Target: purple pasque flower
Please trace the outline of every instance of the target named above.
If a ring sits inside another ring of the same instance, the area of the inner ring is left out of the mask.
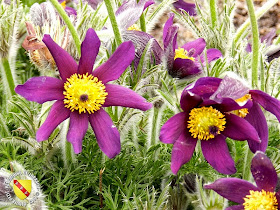
[[[201,73],[201,63],[205,66],[204,56],[203,52],[206,46],[205,39],[201,38],[195,40],[187,43],[181,47],[178,48],[177,43],[177,38],[178,26],[173,25],[173,21],[174,15],[172,12],[169,19],[166,22],[164,26],[163,32],[164,54],[166,59],[168,72],[172,77],[181,79],[183,78],[187,78],[194,75]],[[208,63],[221,57],[222,57],[222,53],[217,49],[212,48],[206,51]]]
[[[236,140],[248,140],[259,143],[259,136],[255,128],[245,119],[237,115],[235,111],[252,108],[252,100],[244,100],[241,105],[236,101],[244,95],[243,91],[230,93],[238,98],[228,97],[224,95],[221,97],[217,96],[219,100],[212,100],[211,98],[215,93],[219,87],[222,79],[211,77],[202,77],[192,84],[186,87],[183,92],[181,97],[180,104],[183,112],[177,114],[170,118],[162,127],[160,133],[160,140],[164,143],[173,144],[171,159],[171,170],[175,175],[182,165],[188,162],[191,158],[198,140],[200,140],[202,152],[205,158],[212,167],[219,172],[225,174],[232,174],[236,172],[234,162],[230,155],[226,142],[227,137]]]
[[[247,141],[249,145],[251,151],[254,153],[259,150],[260,151],[265,152],[268,145],[268,127],[266,119],[264,114],[260,106],[261,106],[266,110],[270,112],[275,115],[280,123],[280,101],[264,92],[259,90],[251,90],[240,81],[232,77],[227,76],[212,88],[215,89],[215,93],[210,97],[210,101],[214,101],[219,103],[223,97],[227,97],[237,101],[240,104],[242,104],[249,100],[252,102],[252,106],[246,109],[238,110],[237,114],[242,117],[252,125],[256,130],[262,142],[259,143],[250,139]]]
[[[280,190],[276,193],[275,191],[278,178],[275,170],[272,163],[268,157],[262,152],[258,151],[252,159],[251,168],[252,175],[256,183],[256,186],[249,182],[238,178],[222,178],[217,180],[213,183],[208,185],[204,185],[204,189],[212,189],[220,195],[227,199],[237,203],[240,205],[229,206],[226,210],[232,210],[255,209],[264,209],[275,210],[280,209]]]
[[[177,10],[183,10],[187,12],[190,16],[195,16],[197,15],[196,11],[196,7],[195,3],[190,3],[186,2],[183,0],[178,0],[174,2],[173,5]]]
[[[276,35],[276,31],[277,30],[273,29],[271,31],[264,36],[262,36],[260,40],[262,44],[263,43],[265,42],[267,46],[271,45],[272,43],[273,38],[276,37],[277,33]],[[246,47],[246,51],[248,52],[252,52],[252,47],[250,43],[248,43]]]
[[[145,111],[151,108],[152,104],[147,102],[144,98],[133,91],[127,88],[117,85],[107,83],[109,82],[118,79],[134,58],[134,47],[131,41],[122,43],[107,61],[92,71],[94,63],[100,47],[100,41],[97,35],[93,29],[89,29],[81,46],[81,57],[78,65],[70,55],[53,41],[49,35],[45,35],[43,40],[50,51],[55,61],[59,71],[61,79],[50,77],[36,77],[29,79],[24,85],[18,85],[15,89],[16,92],[28,100],[37,102],[42,104],[47,101],[57,100],[55,101],[46,120],[36,133],[37,142],[47,140],[55,128],[62,122],[70,117],[70,124],[67,136],[67,140],[72,143],[75,153],[80,153],[82,150],[82,140],[88,128],[88,121],[89,121],[96,136],[97,141],[100,148],[109,158],[112,158],[120,152],[120,135],[117,129],[114,125],[110,117],[101,107],[120,106],[135,108]]]

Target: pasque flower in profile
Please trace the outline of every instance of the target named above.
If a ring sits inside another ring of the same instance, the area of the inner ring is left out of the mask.
[[[177,114],[170,118],[162,127],[160,133],[160,139],[163,143],[174,144],[173,146],[171,160],[171,169],[174,174],[176,174],[182,165],[188,162],[191,158],[198,140],[200,140],[202,152],[205,158],[214,169],[221,173],[228,174],[232,174],[236,172],[234,161],[231,157],[226,142],[226,136],[235,140],[249,140],[257,142],[260,142],[258,134],[255,128],[246,120],[235,113],[234,110],[238,111],[244,109],[251,108],[252,104],[251,100],[245,100],[244,103],[240,104],[235,100],[241,100],[241,99],[234,99],[224,96],[217,101],[209,99],[215,92],[218,88],[222,80],[218,78],[204,77],[199,79],[193,84],[186,87],[183,92],[181,97],[180,104],[183,112]],[[242,93],[231,93],[243,97]]]
[[[204,189],[211,189],[227,199],[237,203],[240,205],[229,206],[226,210],[252,210],[259,209],[276,210],[280,208],[280,192],[275,192],[276,187],[278,178],[275,170],[272,163],[268,157],[262,152],[258,151],[252,159],[251,168],[252,175],[255,181],[256,186],[249,182],[238,178],[222,178],[217,180],[213,183],[208,185],[204,185]]]
[[[108,82],[118,79],[134,58],[134,47],[132,42],[125,42],[121,44],[110,58],[104,63],[92,71],[95,59],[99,51],[100,41],[98,37],[93,29],[89,29],[81,46],[81,57],[78,65],[70,55],[53,41],[49,35],[44,36],[43,41],[47,46],[51,53],[55,61],[59,71],[61,79],[50,77],[35,77],[28,80],[25,84],[16,86],[15,91],[28,100],[42,103],[49,101],[56,100],[52,107],[46,120],[38,130],[35,137],[39,141],[47,140],[54,129],[63,121],[70,117],[70,123],[67,135],[67,140],[72,143],[75,153],[80,153],[82,150],[82,140],[88,128],[88,121],[89,121],[96,136],[97,141],[100,148],[109,158],[112,158],[120,152],[120,134],[107,113],[101,107],[116,106],[121,106],[135,108],[142,110],[148,110],[152,105],[141,96],[129,89],[118,85],[108,84]]]
[[[173,25],[173,21],[174,15],[172,12],[169,19],[166,22],[164,26],[163,33],[164,53],[167,66],[168,72],[172,77],[181,79],[183,78],[187,78],[191,76],[196,75],[202,72],[201,67],[201,63],[205,66],[204,56],[203,52],[206,46],[205,39],[201,38],[195,40],[187,43],[181,47],[178,48],[177,43],[177,38],[178,26]],[[223,56],[222,53],[217,49],[213,49],[206,50],[207,59],[208,63]]]

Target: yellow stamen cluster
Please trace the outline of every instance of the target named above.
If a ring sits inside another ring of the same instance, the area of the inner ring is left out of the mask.
[[[242,108],[244,109],[236,110],[232,111],[232,113],[240,117],[245,118],[249,112],[247,108]],[[235,100],[238,104],[243,105],[249,100],[251,99],[251,95],[249,94],[245,94],[244,96],[240,98]]]
[[[128,30],[141,31],[141,29],[137,26],[139,25],[134,24],[128,28],[126,29]]]
[[[175,52],[174,61],[176,58],[187,59],[194,61],[195,59],[193,57],[189,57],[188,54],[187,50],[186,50],[183,48],[178,47],[180,48],[176,49],[175,48]]]
[[[61,4],[61,5],[63,8],[64,10],[66,6],[66,1],[63,1]]]
[[[263,191],[256,191],[250,190],[250,195],[247,195],[244,199],[245,202],[243,204],[245,210],[277,210],[278,208],[278,203],[275,194],[275,192],[270,192],[262,190]]]
[[[105,102],[106,97],[108,94],[105,89],[104,84],[100,81],[98,81],[98,78],[87,74],[82,75],[78,74],[74,74],[64,83],[64,87],[65,91],[63,93],[65,96],[64,103],[66,108],[69,108],[72,112],[76,109],[80,113],[84,112],[84,113],[88,112],[90,114],[98,111]]]
[[[219,111],[210,106],[210,107],[193,108],[190,112],[189,115],[188,127],[192,137],[197,138],[201,140],[207,140],[212,139],[222,131],[225,129],[226,120],[224,115]]]

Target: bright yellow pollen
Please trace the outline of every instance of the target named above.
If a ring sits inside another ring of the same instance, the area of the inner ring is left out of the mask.
[[[247,195],[244,199],[245,202],[243,204],[245,210],[277,210],[278,208],[278,203],[275,194],[275,192],[270,192],[262,190],[260,193],[260,191],[256,191],[250,190],[250,195]]]
[[[210,106],[210,107],[193,108],[190,112],[189,115],[188,127],[192,137],[197,138],[201,140],[207,140],[215,138],[216,135],[220,134],[220,132],[224,130],[226,122],[225,116],[219,111],[215,109]]]
[[[105,89],[104,84],[100,81],[98,81],[98,78],[87,74],[82,75],[78,74],[74,74],[64,83],[64,87],[65,91],[63,93],[65,96],[64,103],[66,108],[69,108],[72,112],[76,109],[80,113],[84,112],[84,113],[88,112],[90,114],[95,112],[99,110],[100,108],[105,102],[106,97],[108,94]]]
[[[126,29],[128,30],[141,31],[141,29],[137,26],[139,25],[134,24],[128,28]]]
[[[194,61],[196,60],[192,57],[190,57],[189,58],[188,53],[184,48],[180,48],[180,47],[177,49],[175,49],[175,53],[174,60],[177,58],[185,59],[189,59],[193,61]]]
[[[66,1],[63,1],[61,4],[61,5],[63,8],[64,10],[66,6]]]
[[[245,118],[249,112],[247,108],[242,108],[244,109],[236,110],[232,111],[232,113],[240,117]],[[243,104],[249,100],[251,99],[251,95],[249,94],[245,94],[244,96],[240,98],[235,100],[238,104],[242,105]]]

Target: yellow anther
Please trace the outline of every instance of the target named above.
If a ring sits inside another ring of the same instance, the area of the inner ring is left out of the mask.
[[[275,195],[275,192],[270,192],[262,190],[263,191],[256,191],[250,190],[250,195],[247,195],[244,199],[245,202],[243,204],[245,210],[277,210],[278,208],[278,204],[277,199]]]
[[[178,47],[180,48],[176,49],[175,48],[175,53],[174,60],[177,58],[186,59],[188,59],[194,61],[196,60],[192,57],[189,57],[188,54],[187,50],[186,50],[183,48]]]

